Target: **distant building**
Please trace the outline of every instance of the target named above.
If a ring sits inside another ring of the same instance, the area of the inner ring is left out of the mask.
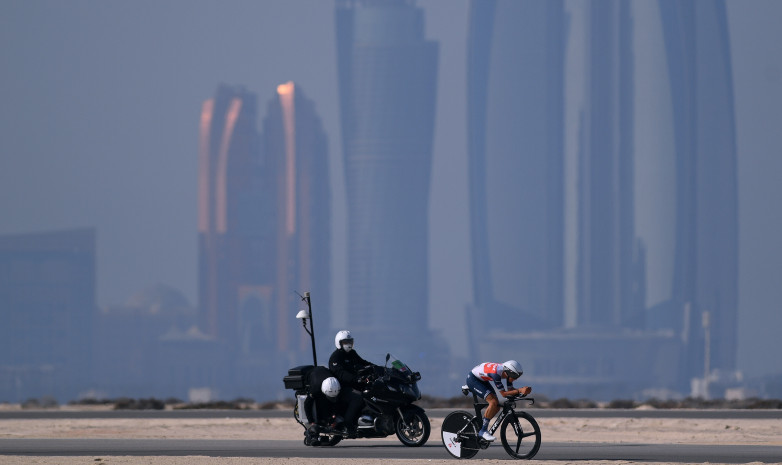
[[[576,297],[576,326],[584,328],[642,328],[642,309],[637,296],[644,290],[637,271],[643,264],[636,266],[639,256],[635,247],[634,214],[633,141],[634,121],[633,28],[630,3],[614,1],[588,3],[584,17],[585,35],[584,39],[585,65],[582,78],[584,96],[578,144],[577,208]]]
[[[198,220],[199,242],[199,307],[201,315],[201,327],[204,333],[219,340],[236,341],[242,328],[239,308],[243,289],[257,289],[263,303],[264,287],[271,287],[274,281],[273,226],[264,203],[269,197],[264,195],[260,148],[260,138],[257,127],[257,97],[244,89],[221,85],[213,98],[205,101],[202,107],[199,138]],[[269,312],[271,302],[267,296],[266,307],[261,302],[259,310]]]
[[[344,159],[348,221],[347,256],[347,325],[361,343],[362,356],[379,355],[399,346],[396,356],[409,359],[424,352],[426,343],[432,340],[428,328],[428,223],[438,60],[438,44],[425,39],[423,10],[410,1],[358,0],[336,2],[337,51],[341,124]],[[422,344],[409,345],[411,340]],[[400,335],[405,343],[400,347]]]
[[[531,380],[558,395],[633,395],[649,391],[688,393],[691,379],[713,370],[735,371],[736,337],[737,241],[735,131],[729,47],[724,2],[660,1],[655,3],[599,2],[571,3],[495,1],[473,3],[470,10],[469,113],[472,247],[475,300],[469,310],[471,331],[484,337],[473,339],[485,358],[516,342],[523,343]],[[506,182],[491,181],[492,162],[506,170]],[[487,315],[503,315],[506,324],[500,329],[485,321]],[[514,67],[514,63],[545,56],[536,67]],[[517,308],[502,305],[502,293],[518,303]],[[564,137],[564,157],[557,150],[556,137]],[[570,38],[563,66],[561,41]],[[513,215],[535,221],[513,223]],[[490,205],[505,205],[493,216]],[[556,109],[564,100],[564,112],[558,118]],[[502,235],[491,231],[519,231]],[[539,117],[525,119],[526,111]]]
[[[274,278],[275,296],[273,302],[277,320],[270,340],[277,341],[266,353],[274,353],[276,359],[285,360],[286,367],[312,361],[310,338],[295,318],[297,311],[307,306],[300,299],[304,292],[310,292],[313,304],[313,314],[319,337],[328,340],[326,331],[331,325],[331,192],[328,155],[328,141],[313,101],[293,81],[278,85],[275,95],[267,104],[267,113],[263,121],[264,195],[273,201],[269,224],[273,227],[275,257]]]
[[[0,401],[17,402],[44,396],[54,396],[60,403],[71,400],[88,387],[92,377],[91,366],[93,336],[92,325],[96,313],[95,296],[95,229],[77,229],[63,231],[0,236]]]
[[[689,344],[686,372],[687,376],[704,376],[704,370],[736,371],[738,316],[738,201],[736,131],[730,47],[725,2],[720,0],[709,2],[660,0],[659,6],[665,42],[672,107],[671,121],[676,157],[676,184],[678,209],[676,213],[676,259],[673,279],[674,321],[683,321],[682,330]]]
[[[266,396],[283,388],[280,379],[268,377],[269,372],[282,372],[291,366],[311,362],[310,341],[294,316],[303,304],[298,293],[311,292],[316,320],[321,330],[330,326],[330,258],[331,236],[330,194],[327,139],[313,102],[292,82],[279,85],[267,106],[267,116],[262,120],[263,134],[258,130],[257,97],[240,87],[219,86],[215,97],[204,102],[201,118],[199,176],[199,305],[203,335],[212,338],[226,358],[222,363],[231,370],[213,385],[192,387],[214,389],[222,396]],[[166,338],[168,351],[173,354],[185,342],[200,347],[207,342],[175,334]]]
[[[473,266],[474,304],[476,310],[500,319],[512,317],[524,329],[560,327],[563,323],[564,206],[563,195],[564,167],[564,72],[566,24],[563,1],[481,1],[471,3],[468,48],[468,120],[471,254]]]
[[[163,285],[156,285],[136,293],[125,303],[101,307],[95,319],[95,350],[93,356],[94,381],[90,385],[92,396],[102,398],[135,397],[186,398],[190,386],[204,386],[213,373],[221,373],[225,378],[224,349],[212,337],[201,334],[197,326],[197,313],[181,292]],[[172,354],[170,339],[182,340],[186,336],[191,336],[207,347],[206,354]],[[197,363],[198,369],[183,369]],[[209,375],[200,375],[201,371]]]

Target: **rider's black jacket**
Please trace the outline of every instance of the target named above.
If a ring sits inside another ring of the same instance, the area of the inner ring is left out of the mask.
[[[332,415],[341,415],[345,407],[329,400],[321,390],[321,384],[325,379],[333,376],[332,372],[326,368],[321,366],[317,366],[312,369],[308,375],[308,385],[311,387],[304,406],[307,419],[312,424],[315,420],[315,409],[317,409],[318,416],[322,421],[332,417]]]
[[[309,394],[304,403],[305,414],[309,423],[315,423],[316,417],[319,423],[329,423],[333,416],[343,416],[347,427],[348,431],[354,431],[357,417],[363,403],[361,396],[350,389],[341,389],[336,399],[329,400],[321,389],[322,381],[335,375],[325,367],[317,366],[312,369],[308,375]]]
[[[355,350],[348,352],[341,348],[335,350],[330,357],[328,366],[342,386],[350,386],[360,388],[357,382],[359,369],[374,365],[359,356]]]

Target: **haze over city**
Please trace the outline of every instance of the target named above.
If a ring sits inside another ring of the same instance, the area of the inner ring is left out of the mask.
[[[258,120],[262,120],[279,85],[293,80],[313,103],[327,137],[331,194],[331,327],[317,327],[320,358],[332,351],[333,330],[350,325],[347,307],[350,283],[347,277],[348,230],[334,2],[297,0],[212,2],[179,0],[166,2],[3,2],[0,6],[0,149],[0,235],[96,228],[96,304],[101,307],[123,304],[143,290],[160,283],[181,291],[193,306],[198,305],[198,242],[199,118],[203,102],[213,97],[219,85],[242,86],[258,96]],[[782,360],[770,355],[780,352],[782,257],[782,210],[776,207],[782,198],[779,176],[782,168],[782,31],[776,26],[782,15],[782,4],[771,0],[747,2],[728,0],[726,6],[735,117],[738,241],[737,368],[747,376],[782,375]],[[414,3],[423,10],[425,40],[438,44],[432,159],[428,212],[428,326],[450,338],[463,336],[465,308],[474,303],[470,239],[467,90],[470,1],[420,0]],[[636,98],[636,111],[654,103],[656,95],[646,86]],[[525,341],[512,342],[520,360],[524,360]],[[643,2],[630,2],[636,15],[645,13]],[[566,12],[579,8],[577,1],[564,1]],[[361,353],[379,363],[382,353]],[[362,334],[356,333],[356,348],[361,352]],[[313,293],[313,311],[323,304]],[[472,361],[469,348],[457,354]]]

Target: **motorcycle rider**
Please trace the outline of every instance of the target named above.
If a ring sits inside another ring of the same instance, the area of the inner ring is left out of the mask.
[[[305,415],[310,426],[307,430],[311,437],[317,437],[318,428],[317,423],[332,424],[336,427],[340,423],[340,419],[344,417],[344,421],[349,437],[356,437],[356,418],[362,405],[362,398],[350,389],[342,389],[340,384],[331,371],[324,367],[318,366],[312,369],[308,375],[309,392],[304,404]],[[313,446],[318,444],[313,441]]]
[[[489,405],[484,413],[482,427],[478,433],[479,436],[488,441],[493,441],[497,439],[487,431],[490,420],[500,411],[499,402],[492,386],[492,384],[503,397],[518,395],[528,395],[531,391],[531,387],[527,386],[515,389],[512,383],[524,373],[521,364],[515,360],[510,360],[503,363],[482,363],[473,368],[467,377],[467,386],[472,392],[488,401]],[[502,385],[505,378],[507,387]]]
[[[335,337],[335,343],[336,349],[330,357],[328,366],[340,383],[344,386],[350,386],[361,391],[365,386],[365,380],[359,380],[358,371],[362,368],[375,365],[363,359],[353,348],[354,340],[349,330],[340,330]]]

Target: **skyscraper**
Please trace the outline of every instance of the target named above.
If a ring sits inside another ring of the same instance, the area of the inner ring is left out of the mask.
[[[43,396],[54,396],[60,402],[73,400],[90,386],[92,378],[92,335],[93,320],[96,314],[95,295],[95,231],[91,229],[0,236],[0,356],[0,400],[18,402]]]
[[[525,329],[560,327],[563,317],[563,252],[564,212],[563,196],[564,90],[564,59],[565,17],[562,1],[500,1],[471,2],[468,50],[468,121],[471,236],[475,310],[496,316],[515,317]]]
[[[634,247],[635,239],[633,216],[634,207],[633,174],[633,105],[634,99],[632,22],[630,16],[630,4],[625,1],[589,2],[586,18],[586,68],[583,78],[585,99],[581,124],[578,159],[578,198],[577,313],[578,327],[619,328],[642,327],[641,312],[636,293],[643,291],[638,282],[637,267],[633,265],[639,257]]]
[[[257,126],[257,97],[241,87],[220,85],[214,98],[205,101],[202,107],[199,136],[198,228],[199,232],[199,303],[202,330],[208,335],[220,341],[236,341],[240,331],[239,307],[248,287],[257,289],[268,296],[274,275],[268,271],[274,262],[269,244],[274,238],[268,231],[268,224],[262,214],[264,198]]]
[[[230,380],[223,382],[222,391],[246,396],[253,391],[280,388],[278,380],[272,380],[265,374],[307,362],[311,352],[308,339],[297,323],[296,312],[301,305],[298,293],[311,292],[318,324],[325,328],[330,327],[330,195],[327,140],[313,102],[291,81],[280,85],[267,105],[261,133],[257,128],[257,96],[240,87],[220,86],[215,97],[204,102],[201,119],[199,175],[200,306],[203,330],[224,348],[231,368]]]
[[[689,318],[685,323],[692,349],[689,353],[688,368],[691,374],[702,374],[702,370],[735,371],[737,347],[738,259],[737,167],[732,72],[725,3],[719,0],[708,2],[660,0],[659,4],[665,43],[673,112],[672,116],[676,158],[678,202],[676,240],[676,260],[673,290],[675,300],[679,302],[679,321]]]
[[[510,257],[523,256],[541,272],[532,278],[522,273],[525,264],[511,263],[500,277],[517,277],[515,299],[526,304],[510,314],[520,315],[478,342],[480,353],[500,353],[516,341],[524,341],[531,380],[554,395],[627,396],[648,388],[674,389],[687,394],[692,379],[714,369],[735,370],[736,337],[737,242],[735,133],[731,72],[724,2],[660,1],[655,3],[607,1],[565,3],[564,11],[555,2],[500,2],[475,2],[470,10],[469,111],[472,249],[476,312],[489,308],[504,310],[496,302],[500,282],[491,243],[502,236],[492,233],[492,210],[487,204],[501,205],[501,230],[513,230],[512,214],[523,209],[534,219],[527,192],[496,175],[491,183],[491,164],[516,131],[522,144],[557,138],[551,131],[564,133],[564,158],[549,154],[541,159],[563,180],[557,185],[533,162],[500,165],[519,179],[538,174],[524,184],[562,189],[561,210],[549,201],[555,197],[538,188],[537,205],[548,213],[563,212],[562,233],[534,234],[544,221],[523,225],[521,232],[508,234],[501,252]],[[532,76],[544,70],[551,75],[536,80],[553,90],[564,83],[564,130],[556,129],[552,93],[539,89],[532,93],[523,73],[501,63],[529,59],[525,49],[544,51],[551,60],[558,56],[549,36],[537,31],[559,29],[568,42],[560,70],[542,64],[520,69]],[[562,296],[564,316],[553,310],[549,321],[530,318],[527,297],[537,291],[525,279]],[[562,259],[561,276],[541,285],[551,268],[542,265],[545,255],[554,263]],[[513,117],[511,106],[539,116],[538,120]],[[561,257],[542,253],[562,241]],[[531,22],[508,33],[503,24]],[[561,16],[545,16],[553,8],[560,8]],[[534,323],[553,330],[533,332]],[[534,241],[534,248],[522,243],[526,237]],[[523,101],[528,92],[539,100]],[[491,189],[499,191],[491,201]]]
[[[337,2],[336,13],[337,48],[340,106],[346,189],[348,224],[348,298],[347,323],[365,347],[370,344],[379,344],[390,328],[404,328],[407,340],[426,334],[428,309],[428,214],[436,88],[438,45],[424,38],[424,12],[411,1],[373,0],[346,0]]]
[[[275,350],[310,355],[310,340],[295,319],[296,311],[303,306],[297,293],[311,292],[314,320],[321,335],[330,327],[330,272],[331,242],[330,185],[327,138],[313,101],[306,96],[299,86],[291,81],[278,86],[275,96],[267,103],[267,115],[263,121],[263,142],[264,164],[268,188],[263,192],[274,201],[269,218],[275,218],[274,226],[276,258],[274,307],[278,312],[275,338],[277,342]],[[307,361],[297,358],[290,363]]]

